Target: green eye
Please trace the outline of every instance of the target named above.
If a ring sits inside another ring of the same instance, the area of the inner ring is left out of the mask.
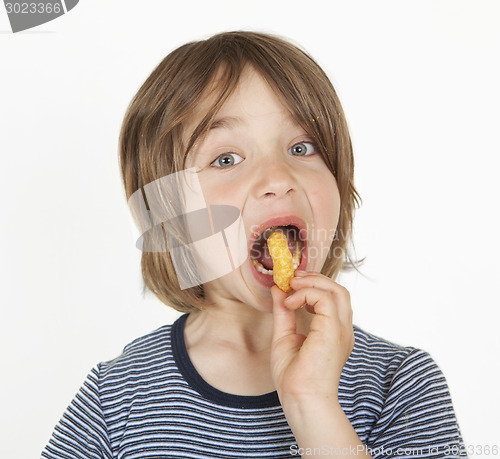
[[[305,156],[310,155],[314,153],[316,153],[316,149],[315,145],[311,142],[301,142],[292,146],[289,151],[290,154],[296,156]]]
[[[215,160],[212,164],[213,166],[223,168],[227,168],[239,163],[244,160],[243,159],[242,157],[234,153],[224,153]]]

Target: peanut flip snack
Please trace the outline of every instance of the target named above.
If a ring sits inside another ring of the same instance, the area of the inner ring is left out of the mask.
[[[267,241],[269,252],[273,261],[273,279],[276,285],[284,292],[289,292],[292,290],[290,286],[290,281],[294,275],[293,257],[288,247],[288,241],[286,235],[279,231],[274,231]]]

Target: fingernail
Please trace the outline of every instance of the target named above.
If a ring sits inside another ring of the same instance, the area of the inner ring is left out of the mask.
[[[294,274],[295,277],[303,277],[308,274],[306,273],[308,272],[300,270],[296,270]]]
[[[292,298],[291,294],[290,296],[287,296],[284,301],[287,302],[291,299],[289,298]]]

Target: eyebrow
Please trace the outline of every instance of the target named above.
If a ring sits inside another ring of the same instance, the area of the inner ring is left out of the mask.
[[[227,116],[216,119],[211,125],[210,124],[209,131],[217,129],[230,129],[234,127],[235,125],[242,124],[243,120],[239,117],[235,116]]]
[[[242,125],[246,123],[241,117],[237,116],[223,116],[215,119],[213,123],[209,126],[208,132],[218,129],[233,129],[238,125]],[[287,118],[287,123],[291,125],[295,125],[296,123],[292,116],[289,115]]]

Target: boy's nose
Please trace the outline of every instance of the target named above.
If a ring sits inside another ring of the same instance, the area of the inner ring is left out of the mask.
[[[254,191],[257,199],[281,198],[293,194],[296,188],[296,181],[289,165],[285,164],[281,161],[274,160],[267,163],[256,172],[256,184]]]

